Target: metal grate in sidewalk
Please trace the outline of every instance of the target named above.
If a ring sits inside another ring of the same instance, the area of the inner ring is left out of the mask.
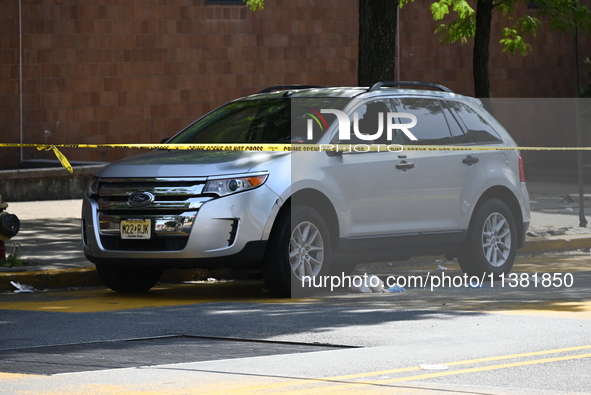
[[[241,340],[180,336],[78,344],[4,350],[0,350],[0,372],[44,375],[157,365],[230,359],[335,350],[347,347],[324,345]]]

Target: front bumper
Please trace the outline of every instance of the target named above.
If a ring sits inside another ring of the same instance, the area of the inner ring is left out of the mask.
[[[164,210],[161,212],[130,208],[124,211],[116,212],[100,209],[98,201],[84,196],[82,212],[84,253],[91,262],[102,264],[143,265],[155,265],[168,268],[179,267],[212,267],[250,265],[260,260],[264,253],[269,225],[278,211],[279,197],[264,185],[256,189],[219,198],[202,198],[184,212],[172,214]],[[150,219],[152,224],[152,237],[148,240],[130,240],[121,238],[119,230],[119,222],[124,219]]]

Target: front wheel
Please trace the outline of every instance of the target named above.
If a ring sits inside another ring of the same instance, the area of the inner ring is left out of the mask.
[[[486,201],[477,209],[472,220],[465,243],[458,255],[458,261],[463,271],[470,275],[492,274],[496,276],[510,272],[515,259],[517,242],[517,231],[513,215],[505,203],[498,199],[493,198]]]
[[[308,293],[312,291],[315,285],[312,279],[326,275],[329,271],[329,267],[331,251],[331,243],[327,226],[322,216],[314,208],[296,205],[281,212],[271,234],[262,264],[262,272],[266,287],[273,292],[281,296],[286,297]]]
[[[96,264],[97,273],[104,284],[113,291],[125,293],[136,293],[145,292],[151,289],[157,283],[161,276],[163,271],[161,268],[145,267],[127,267],[104,265]]]

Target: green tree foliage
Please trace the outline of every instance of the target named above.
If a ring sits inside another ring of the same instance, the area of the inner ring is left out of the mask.
[[[517,15],[516,6],[519,3],[530,5],[531,1],[521,0],[440,0],[432,3],[430,7],[434,21],[450,20],[440,24],[434,30],[441,35],[441,41],[447,43],[460,42],[465,44],[472,38],[474,42],[473,65],[475,95],[479,97],[491,97],[489,78],[488,60],[490,55],[490,34],[492,17],[493,13],[500,13],[506,23],[501,32],[502,36],[500,43],[503,47],[502,51],[512,55],[519,54],[524,56],[531,50],[531,46],[526,42],[526,37],[535,35],[542,22],[537,18],[531,15]],[[536,14],[548,22],[551,29],[567,32],[582,31],[591,32],[591,11],[585,6],[574,0],[537,0],[535,4]],[[401,0],[402,5],[415,0]]]
[[[251,11],[255,11],[260,10],[264,8],[264,0],[243,0],[249,8]]]
[[[442,0],[432,3],[431,8],[434,21],[440,21],[453,13],[457,17],[448,24],[439,24],[436,28],[437,33],[441,34],[441,41],[445,43],[452,43],[458,41],[466,44],[470,38],[474,38],[476,33],[476,10],[465,0]],[[524,35],[531,34],[535,35],[540,22],[537,18],[527,15],[517,18],[514,16],[516,0],[508,1],[509,0],[492,2],[492,9],[498,12],[501,12],[508,22],[509,26],[502,28],[503,39],[500,41],[503,46],[503,51],[507,52],[513,55],[518,52],[524,56],[530,50],[530,46],[524,41]]]

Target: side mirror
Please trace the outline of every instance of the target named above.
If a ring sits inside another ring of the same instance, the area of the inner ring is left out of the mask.
[[[330,157],[334,157],[343,156],[343,152],[341,151],[325,151],[326,155]]]
[[[171,139],[167,137],[167,138],[162,139],[160,142],[160,144],[164,144],[168,142],[168,141]]]

